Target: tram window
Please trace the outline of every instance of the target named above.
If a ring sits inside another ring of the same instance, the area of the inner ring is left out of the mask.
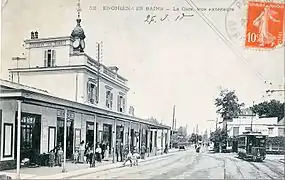
[[[256,142],[255,143],[256,146],[261,147],[265,147],[265,140],[263,139],[255,139]]]
[[[244,147],[245,145],[245,137],[240,137],[238,140],[238,147]]]

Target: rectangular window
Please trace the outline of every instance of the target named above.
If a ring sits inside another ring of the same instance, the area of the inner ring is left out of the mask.
[[[106,93],[106,107],[111,109],[112,108],[113,98],[113,92],[112,94],[111,90],[107,90]]]
[[[284,128],[278,128],[278,136],[284,136]]]
[[[98,92],[97,87],[95,84],[95,83],[88,82],[87,85],[87,90],[88,102],[93,103],[91,104],[95,104],[96,101],[95,101],[97,98],[97,90]]]
[[[44,55],[44,66],[47,67],[54,67],[56,62],[56,51],[54,50],[45,50]]]
[[[233,127],[233,136],[235,136],[239,135],[239,127]]]
[[[251,127],[245,127],[245,131],[251,131]]]
[[[273,128],[268,128],[268,133],[269,135],[273,134]]]
[[[118,97],[117,102],[118,100],[117,106],[117,110],[120,112],[124,112],[125,110],[125,99],[122,95],[118,95]]]

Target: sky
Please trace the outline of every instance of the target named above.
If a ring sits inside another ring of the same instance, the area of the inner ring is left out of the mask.
[[[224,36],[245,59],[240,59],[201,18],[198,14],[192,11],[183,12],[187,15],[193,14],[193,17],[185,17],[181,20],[174,21],[182,13],[181,8],[185,9],[190,7],[185,0],[158,0],[154,2],[150,0],[141,1],[117,0],[81,0],[81,11],[82,24],[86,37],[86,53],[91,56],[96,57],[96,42],[103,41],[103,63],[107,65],[115,65],[119,67],[119,73],[128,79],[130,90],[128,96],[128,105],[135,106],[135,115],[144,118],[152,116],[170,125],[172,121],[172,109],[176,104],[176,111],[177,127],[188,124],[188,133],[192,133],[193,128],[199,123],[199,131],[214,127],[214,123],[206,120],[214,120],[217,116],[214,101],[222,88],[227,88],[236,92],[240,101],[249,106],[254,100],[256,103],[273,98],[284,100],[280,93],[263,97],[266,90],[280,88],[284,81],[284,48],[266,51],[244,48],[242,39],[231,36],[235,30],[229,28],[229,21],[240,23],[246,16],[246,7],[236,8],[228,13],[221,11],[211,12],[207,10],[203,12]],[[20,56],[24,51],[22,45],[24,40],[29,38],[31,31],[38,30],[40,38],[46,37],[69,36],[76,23],[76,6],[77,0],[8,0],[2,12],[1,51],[1,78],[8,79],[8,69],[16,65],[11,59],[12,56]],[[228,0],[199,0],[193,1],[198,7],[209,8],[229,8],[233,2]],[[143,6],[143,11],[117,11],[103,10],[103,6]],[[156,23],[149,24],[144,21],[148,15],[156,15]],[[164,8],[160,11],[147,11],[146,8],[155,6]],[[245,32],[241,25],[236,25],[237,31],[244,36]],[[168,13],[169,20],[161,21]],[[179,7],[181,11],[173,11]]]

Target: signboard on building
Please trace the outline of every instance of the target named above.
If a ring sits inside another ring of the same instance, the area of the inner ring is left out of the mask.
[[[60,41],[45,42],[41,42],[31,43],[29,47],[32,48],[48,47],[53,47],[66,45],[66,41],[64,40],[58,40]]]

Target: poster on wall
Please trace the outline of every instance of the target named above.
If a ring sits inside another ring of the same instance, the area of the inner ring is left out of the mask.
[[[81,138],[81,129],[75,129],[75,148],[78,148],[80,146]]]
[[[48,134],[49,132],[48,136],[48,140],[49,144],[48,151],[50,151],[54,149],[55,147],[55,136],[56,128],[54,127],[49,127],[48,132],[49,130]]]
[[[8,123],[4,123],[4,141],[3,152],[4,150],[3,155],[3,157],[12,157],[13,143],[13,124]]]

